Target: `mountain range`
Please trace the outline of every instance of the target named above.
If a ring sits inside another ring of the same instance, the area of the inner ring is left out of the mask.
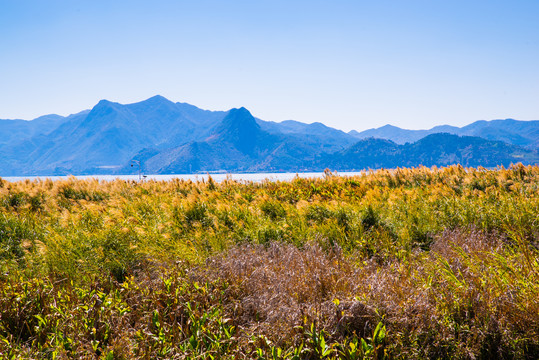
[[[46,115],[31,121],[19,120],[0,120],[0,176],[88,174],[127,174],[137,172],[139,162],[144,173],[163,174],[226,171],[232,172],[283,171],[318,171],[327,168],[341,171],[383,167],[448,165],[459,163],[465,166],[480,166],[491,167],[519,162],[534,163],[539,162],[539,121],[497,120],[475,122],[465,127],[439,126],[429,130],[407,130],[389,125],[361,132],[353,131],[347,133],[320,123],[307,124],[291,120],[276,123],[257,119],[244,107],[227,111],[208,111],[189,104],[170,101],[159,95],[143,101],[126,105],[103,100],[90,109],[65,117],[57,115]]]
[[[494,120],[490,121],[480,120],[461,128],[447,125],[437,126],[427,130],[411,130],[403,129],[390,125],[386,125],[379,128],[367,130],[362,132],[352,131],[349,133],[359,139],[364,139],[372,137],[390,140],[398,144],[403,144],[409,142],[415,142],[428,135],[438,133],[446,133],[464,136],[477,136],[488,140],[501,141],[520,146],[531,148],[539,148],[539,121],[520,121],[512,119],[507,119],[503,120]]]

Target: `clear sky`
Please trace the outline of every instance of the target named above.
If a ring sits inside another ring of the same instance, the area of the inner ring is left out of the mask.
[[[441,124],[464,125],[476,120],[502,118],[539,119],[539,1],[413,0],[324,0],[239,0],[141,1],[133,0],[83,1],[63,0],[0,0],[0,118],[31,119],[48,113],[68,114],[93,107],[101,98],[127,104],[160,94],[173,101],[186,102],[205,109],[220,110],[244,106],[260,119],[276,121],[291,119],[309,123],[317,121],[345,130],[362,130],[387,124],[413,129],[428,128]]]

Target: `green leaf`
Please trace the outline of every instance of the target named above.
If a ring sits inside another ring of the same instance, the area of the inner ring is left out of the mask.
[[[372,343],[378,344],[382,342],[384,340],[386,332],[385,326],[381,323],[383,322],[379,322],[374,332],[372,341],[374,342]]]

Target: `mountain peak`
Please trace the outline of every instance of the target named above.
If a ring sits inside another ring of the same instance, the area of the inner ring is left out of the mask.
[[[389,130],[389,129],[393,130],[398,129],[400,130],[401,129],[395,126],[390,124],[387,124],[383,126],[378,128],[379,129]]]
[[[105,99],[102,99],[92,108],[88,116],[89,117],[102,116],[110,113],[115,110],[114,109],[114,105],[118,104]]]
[[[142,102],[149,103],[172,103],[171,101],[164,97],[160,95],[155,95]]]
[[[243,107],[231,109],[214,131],[214,134],[222,140],[232,143],[236,148],[244,153],[251,153],[254,149],[257,143],[257,140],[261,132],[260,126],[250,112],[246,108]]]
[[[160,95],[155,95],[145,100],[130,104],[126,105],[132,109],[149,108],[153,108],[163,106],[175,106],[175,103]]]
[[[103,99],[99,101],[94,107],[94,108],[99,106],[100,107],[110,105],[112,104],[112,102],[106,99]]]
[[[231,127],[254,128],[259,129],[260,127],[253,116],[244,106],[240,108],[234,108],[228,111],[227,115],[223,118],[222,125],[226,127]]]
[[[254,118],[250,112],[249,111],[249,110],[244,107],[239,107],[241,108],[233,108],[228,111],[227,117],[230,116],[237,116],[252,117],[254,120]]]

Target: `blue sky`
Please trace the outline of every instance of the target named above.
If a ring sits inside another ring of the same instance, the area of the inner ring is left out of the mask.
[[[436,1],[359,0],[307,1],[254,0],[246,1],[136,1],[0,0],[0,118],[31,118],[50,113],[65,115],[90,108],[103,98],[122,103],[135,102],[159,94],[174,101],[187,102],[205,109],[220,110],[244,106],[260,119],[276,121],[291,119],[306,122],[318,121],[345,130],[359,130],[391,124],[410,129],[428,128],[441,124],[464,125],[476,120],[502,118],[539,119],[539,1]]]

